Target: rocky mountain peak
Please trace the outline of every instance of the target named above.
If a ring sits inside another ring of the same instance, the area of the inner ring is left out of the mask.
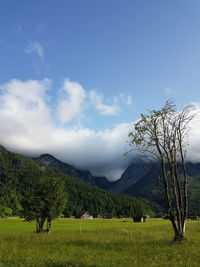
[[[35,159],[46,165],[47,166],[51,166],[51,165],[56,163],[60,161],[53,156],[49,154],[43,154],[38,157],[40,158]]]
[[[95,181],[93,178],[92,174],[87,170],[79,170],[67,163],[65,163],[57,159],[53,156],[49,154],[43,154],[38,158],[36,160],[49,167],[52,167],[67,174],[75,177],[87,182],[92,185],[95,185]]]
[[[141,179],[149,172],[149,165],[144,163],[145,162],[141,161],[139,163],[138,159],[135,163],[133,163],[130,165],[128,167],[124,172],[119,180],[115,182],[115,183],[113,186],[112,191],[117,192],[121,192],[125,190],[127,188],[138,182]]]

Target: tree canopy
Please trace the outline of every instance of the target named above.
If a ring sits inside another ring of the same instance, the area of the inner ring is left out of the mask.
[[[65,191],[64,181],[57,177],[48,177],[42,176],[44,177],[37,178],[31,191],[28,195],[25,195],[22,202],[23,210],[24,215],[27,221],[34,220],[36,221],[36,232],[43,232],[43,226],[46,219],[47,225],[46,231],[50,233],[51,225],[51,221],[59,216],[63,211],[67,201],[67,197]]]

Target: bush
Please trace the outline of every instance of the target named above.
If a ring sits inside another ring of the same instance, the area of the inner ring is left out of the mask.
[[[11,208],[3,206],[0,206],[0,216],[9,216],[13,214],[13,210]]]

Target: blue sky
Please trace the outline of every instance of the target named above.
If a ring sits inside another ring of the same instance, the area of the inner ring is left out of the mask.
[[[74,131],[74,136],[82,130],[87,130],[94,135],[100,136],[101,141],[107,139],[101,135],[110,130],[110,137],[119,126],[114,138],[112,149],[117,143],[117,136],[125,138],[125,133],[120,135],[121,127],[139,118],[140,113],[145,113],[148,108],[159,107],[169,98],[173,98],[179,108],[193,102],[199,102],[200,94],[200,1],[172,0],[167,1],[151,0],[103,0],[99,1],[91,0],[45,0],[41,1],[21,0],[0,0],[0,78],[1,96],[0,103],[1,113],[7,116],[7,123],[16,127],[16,123],[20,123],[26,130],[22,135],[21,141],[16,141],[17,137],[9,134],[9,140],[0,135],[3,144],[20,151],[39,153],[47,148],[39,146],[43,137],[38,137],[34,147],[29,145],[27,131],[30,136],[41,130],[41,124],[51,127],[54,136],[59,131],[59,144],[67,150],[68,146],[61,141],[63,137],[60,132]],[[57,156],[74,164],[75,160],[64,156],[64,150],[61,156],[57,151]],[[71,143],[81,145],[87,141],[74,138]],[[25,116],[32,106],[32,114],[28,120]],[[87,167],[87,163],[81,163],[77,165],[83,168]],[[55,153],[58,144],[49,151]],[[8,129],[4,129],[4,134],[8,136]],[[38,119],[38,124],[33,123]]]

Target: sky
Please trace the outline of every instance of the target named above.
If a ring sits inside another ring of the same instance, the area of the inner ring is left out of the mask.
[[[88,169],[95,175],[105,175],[111,180],[118,179],[130,162],[131,158],[126,159],[123,155],[127,150],[128,133],[132,128],[135,121],[139,119],[140,115],[153,107],[160,108],[167,99],[173,99],[179,110],[191,103],[195,103],[195,107],[199,110],[200,96],[200,0],[170,0],[166,1],[152,0],[61,0],[57,1],[53,0],[0,0],[0,143],[9,149],[26,155],[37,156],[43,153],[50,153],[59,159],[82,169]],[[198,126],[195,126],[191,147],[190,157],[195,161],[200,161],[200,152],[196,143],[200,144]]]

